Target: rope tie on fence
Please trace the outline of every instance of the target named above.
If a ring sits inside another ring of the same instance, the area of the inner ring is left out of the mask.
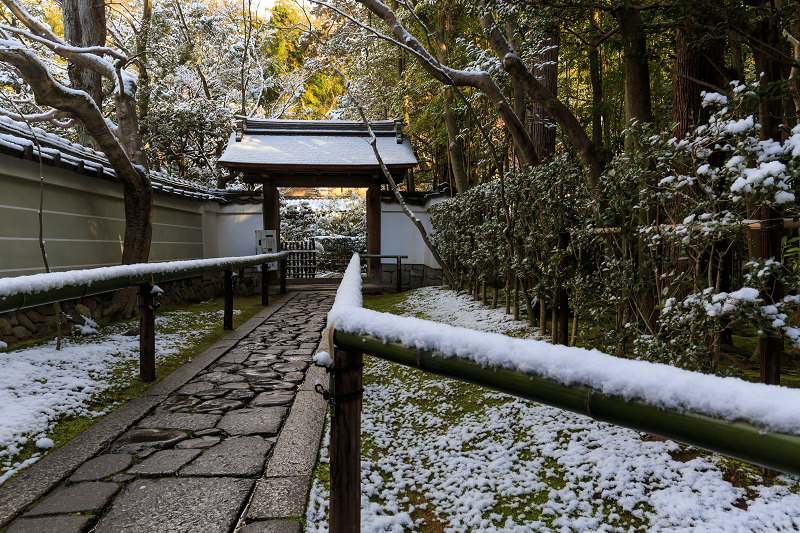
[[[358,390],[347,393],[333,393],[323,387],[321,383],[317,383],[315,386],[315,391],[321,395],[331,406],[336,406],[338,402],[353,398],[359,397],[364,392],[363,388]]]
[[[360,396],[364,392],[363,388],[346,393],[336,393],[324,388],[322,384],[318,382],[315,385],[314,390],[321,395],[331,406],[335,406],[338,401],[342,401],[352,397]],[[313,361],[314,365],[325,369],[326,373],[330,374],[332,380],[339,372],[344,373],[363,369],[364,365],[363,361],[358,363],[345,366],[337,366],[335,363],[330,365]],[[333,328],[331,328],[329,338],[331,345],[331,351],[327,353],[333,353],[332,343],[333,335]]]

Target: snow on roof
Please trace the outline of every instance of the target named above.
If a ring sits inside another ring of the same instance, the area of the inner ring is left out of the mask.
[[[377,167],[377,160],[369,143],[370,138],[365,125],[359,121],[329,121],[265,120],[248,119],[240,121],[238,130],[231,137],[219,161],[220,165],[234,167],[241,165],[330,167]],[[369,123],[377,139],[377,147],[385,164],[390,167],[413,167],[418,163],[409,142],[402,134],[402,127],[398,121],[380,121]]]
[[[71,142],[64,138],[36,127],[32,129],[26,124],[0,115],[0,153],[29,160],[36,160],[37,144],[41,147],[42,162],[46,165],[69,170],[91,177],[117,182],[117,176],[104,154],[86,146]],[[150,176],[154,192],[200,200],[222,200],[220,192],[201,185],[177,178],[162,172],[151,172]]]
[[[325,209],[329,209],[337,211],[345,211],[349,209],[352,203],[352,200],[348,198],[326,197],[322,198],[295,197],[285,197],[285,202],[287,206],[298,206],[305,203],[312,211],[319,211]]]

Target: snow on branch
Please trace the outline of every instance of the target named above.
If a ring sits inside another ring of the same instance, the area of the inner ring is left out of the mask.
[[[444,357],[458,357],[471,360],[485,367],[512,369],[554,380],[564,385],[580,385],[631,401],[640,401],[659,408],[697,413],[730,421],[740,420],[771,431],[800,435],[800,391],[784,387],[746,382],[737,378],[721,377],[693,372],[662,364],[619,358],[598,351],[552,344],[544,341],[513,338],[500,334],[483,332],[410,317],[402,317],[362,308],[360,262],[357,253],[349,263],[327,321],[341,331],[357,335],[368,335],[386,342],[398,342],[409,348],[435,352]]]
[[[62,128],[68,128],[73,126],[77,122],[71,118],[65,120],[58,120],[66,114],[55,109],[44,112],[27,114],[15,113],[0,107],[0,115],[10,118],[16,121],[31,123],[46,122]]]

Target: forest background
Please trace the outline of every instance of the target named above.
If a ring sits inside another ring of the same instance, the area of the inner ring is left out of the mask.
[[[435,243],[462,284],[478,296],[480,286],[494,289],[494,305],[504,293],[508,312],[525,315],[556,343],[587,343],[622,356],[634,356],[709,372],[738,373],[736,362],[760,362],[761,381],[775,383],[800,339],[796,192],[800,139],[797,118],[800,107],[800,15],[796,1],[665,0],[656,2],[569,0],[476,1],[277,1],[268,15],[251,0],[181,1],[2,0],[0,58],[3,114],[38,124],[105,152],[127,192],[124,263],[147,260],[153,202],[148,180],[152,172],[166,172],[220,188],[234,179],[215,166],[237,115],[276,118],[357,118],[360,104],[370,119],[403,118],[421,164],[415,175],[416,187],[427,191],[445,182],[457,196],[434,209]]]

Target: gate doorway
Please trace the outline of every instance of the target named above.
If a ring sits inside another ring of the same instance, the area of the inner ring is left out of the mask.
[[[280,222],[279,187],[333,187],[366,188],[367,232],[367,254],[381,254],[381,189],[387,182],[371,146],[368,128],[360,121],[275,120],[237,117],[237,130],[232,135],[218,163],[233,173],[239,173],[245,183],[263,185],[263,229],[279,232]],[[408,139],[402,132],[403,120],[399,120],[370,122],[370,128],[375,136],[379,153],[396,183],[401,183],[409,170],[418,164]],[[381,278],[380,259],[373,258],[367,261],[368,275],[372,278]],[[278,250],[284,249],[278,238]]]

